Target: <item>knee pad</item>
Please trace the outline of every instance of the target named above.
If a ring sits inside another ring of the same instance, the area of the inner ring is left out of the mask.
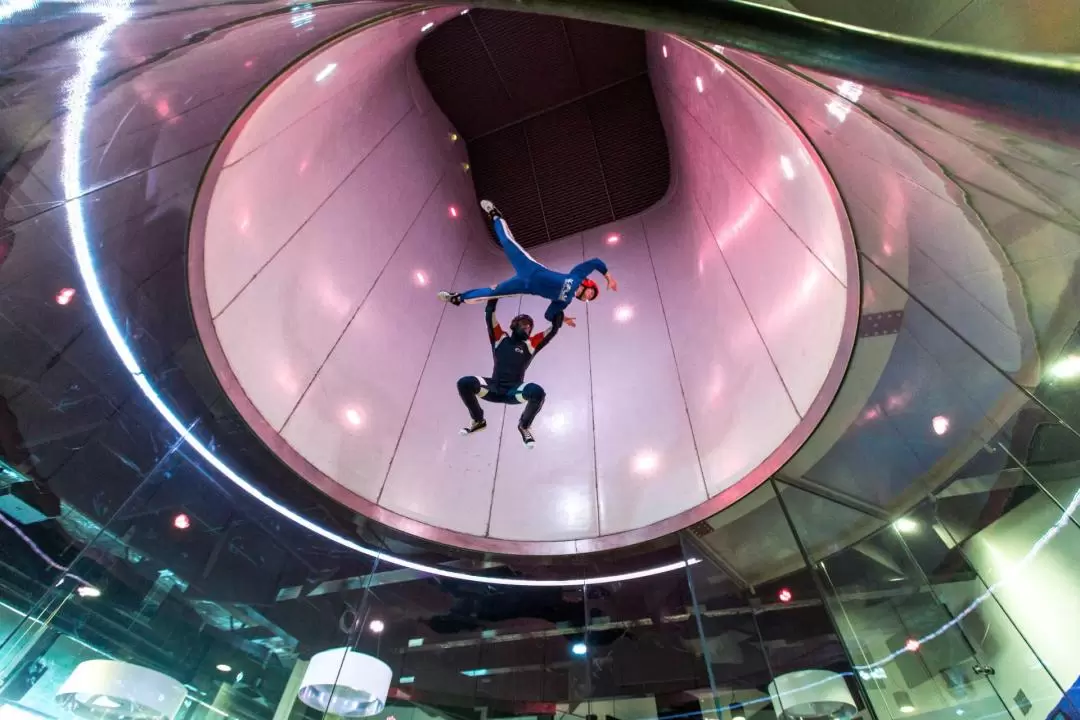
[[[542,387],[534,383],[527,383],[522,391],[522,396],[526,399],[532,401],[532,400],[541,401],[546,397],[546,393]]]
[[[460,392],[471,393],[475,394],[480,392],[481,385],[478,379],[474,376],[463,376],[457,382],[457,387]]]

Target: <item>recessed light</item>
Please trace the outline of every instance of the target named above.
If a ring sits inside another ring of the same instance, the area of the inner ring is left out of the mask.
[[[102,591],[98,588],[88,585],[84,585],[77,588],[76,593],[83,598],[97,598],[102,595]]]
[[[369,628],[373,633],[377,634],[382,632],[385,628],[385,624],[382,620],[376,619],[369,624]]]
[[[62,306],[68,305],[74,297],[76,293],[75,289],[71,288],[64,288],[58,292],[55,297],[55,302]]]
[[[320,83],[329,77],[334,72],[337,67],[337,63],[328,63],[315,77],[315,82]]]
[[[944,435],[948,432],[950,425],[949,419],[945,416],[940,415],[934,417],[932,420],[932,428],[935,434],[940,436]]]
[[[915,519],[904,517],[898,519],[893,523],[893,527],[899,532],[905,534],[912,534],[918,531],[921,525]]]
[[[572,653],[577,656],[584,656],[587,652],[587,647],[586,643],[582,642],[577,642],[572,645],[571,650]]]
[[[182,530],[190,529],[191,523],[190,517],[187,514],[181,513],[174,516],[172,523],[173,527]]]
[[[216,667],[217,670],[224,673],[232,672],[232,667],[226,664],[217,664]]]

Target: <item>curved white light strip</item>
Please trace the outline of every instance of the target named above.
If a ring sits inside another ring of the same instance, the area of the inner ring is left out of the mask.
[[[65,204],[68,225],[77,265],[93,309],[114,350],[145,396],[188,445],[234,484],[267,507],[321,537],[378,560],[432,575],[494,585],[534,587],[573,587],[610,583],[647,577],[685,568],[701,560],[679,561],[648,569],[614,575],[556,580],[537,580],[491,577],[449,570],[412,561],[365,547],[313,522],[265,494],[218,458],[210,449],[194,436],[151,385],[121,331],[102,289],[95,267],[86,230],[82,196],[85,190],[81,182],[80,160],[83,134],[93,80],[104,53],[104,46],[112,32],[130,17],[131,0],[114,0],[84,7],[90,12],[100,15],[103,22],[75,43],[79,58],[78,71],[68,87],[64,101],[67,111],[63,127],[61,180],[65,198],[72,198]]]

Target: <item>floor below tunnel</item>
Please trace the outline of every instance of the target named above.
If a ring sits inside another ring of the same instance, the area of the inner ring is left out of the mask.
[[[485,404],[489,429],[475,436],[458,435],[469,419],[455,388],[459,377],[490,374],[492,360],[482,305],[451,307],[436,300],[437,290],[488,286],[509,276],[512,268],[491,241],[466,165],[468,153],[420,78],[412,51],[423,27],[419,16],[404,15],[341,39],[295,66],[246,110],[218,149],[201,190],[192,230],[189,274],[196,322],[215,371],[246,421],[301,477],[364,515],[420,536],[455,545],[499,552],[550,554],[585,552],[645,541],[697,522],[753,490],[795,452],[819,421],[839,385],[854,339],[857,287],[851,231],[827,174],[795,127],[736,73],[719,73],[715,59],[664,35],[648,38],[649,69],[671,148],[673,188],[649,211],[530,249],[539,262],[562,270],[593,256],[604,258],[619,281],[619,291],[569,307],[579,326],[565,327],[532,363],[526,380],[544,386],[548,398],[533,428],[538,445],[527,450],[515,430],[521,407]],[[542,330],[546,301],[533,296],[501,299],[496,313],[505,326],[518,311],[531,314]],[[458,15],[449,9],[424,16],[423,25]],[[711,98],[701,92],[703,72],[718,88]]]

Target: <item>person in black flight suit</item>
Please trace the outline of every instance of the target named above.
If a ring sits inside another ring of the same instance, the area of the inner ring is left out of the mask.
[[[461,433],[467,435],[483,430],[487,425],[478,398],[491,402],[511,404],[527,403],[518,423],[518,429],[526,448],[532,448],[535,442],[530,426],[543,405],[546,394],[542,387],[534,383],[525,383],[524,378],[527,369],[535,355],[549,343],[561,327],[564,317],[561,311],[554,316],[552,324],[546,331],[532,335],[533,319],[527,314],[516,315],[511,322],[509,335],[505,332],[494,316],[497,298],[487,301],[485,315],[494,363],[491,377],[466,376],[459,379],[457,385],[459,394],[468,410],[472,421],[469,426],[462,428]]]

